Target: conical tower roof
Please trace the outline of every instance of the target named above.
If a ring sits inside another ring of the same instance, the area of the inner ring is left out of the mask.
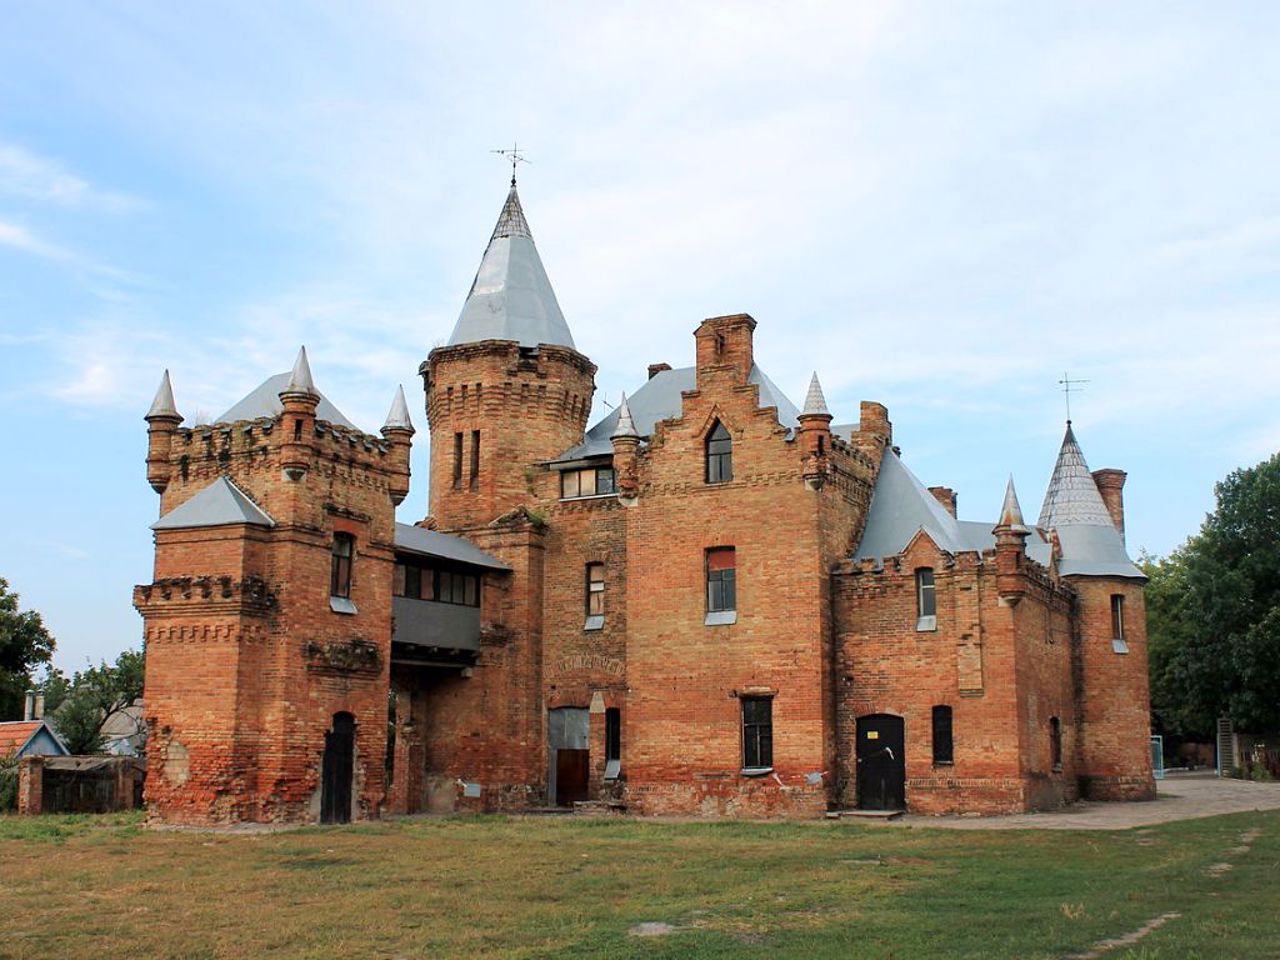
[[[611,438],[638,438],[639,434],[637,430],[627,402],[625,393],[623,393],[619,404],[617,425],[611,434]]]
[[[812,376],[801,415],[830,415],[817,374],[814,372]]]
[[[304,344],[300,349],[291,372],[289,381],[283,392],[291,392],[306,393],[318,396],[310,369]]]
[[[398,385],[396,394],[382,429],[401,429],[414,431],[402,385]]]
[[[152,404],[145,418],[160,417],[182,417],[177,410],[172,388],[169,372],[166,368]]]
[[[1040,514],[1038,525],[1045,530],[1071,525],[1100,525],[1113,528],[1113,522],[1073,432],[1071,422],[1068,421],[1065,435]]]
[[[458,320],[448,342],[450,346],[493,339],[518,341],[522,346],[535,346],[542,343],[574,347],[574,342],[536,248],[513,182]]]
[[[1016,533],[1029,533],[1024,524],[1021,508],[1017,496],[1012,475],[1010,475],[1007,486],[1000,517],[997,527],[1007,527]]]

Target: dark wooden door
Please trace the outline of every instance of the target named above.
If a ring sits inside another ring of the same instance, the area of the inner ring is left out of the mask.
[[[905,750],[904,722],[901,717],[885,714],[863,716],[857,720],[857,804],[860,809],[881,810],[905,810]]]
[[[351,819],[355,719],[352,714],[343,712],[334,715],[332,730],[326,733],[322,770],[321,823],[348,823]]]
[[[589,763],[589,749],[561,749],[556,750],[556,805],[567,806],[575,802],[587,801],[588,797]]]

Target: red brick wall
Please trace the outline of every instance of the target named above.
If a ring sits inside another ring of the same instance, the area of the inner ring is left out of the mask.
[[[170,444],[169,479],[161,500],[164,514],[226,474],[277,522],[274,528],[236,526],[158,532],[154,583],[135,589],[135,604],[146,620],[147,662],[145,697],[149,729],[147,798],[151,819],[180,823],[316,820],[324,738],[336,712],[349,711],[356,716],[356,755],[352,814],[358,819],[378,816],[383,799],[391,622],[391,577],[394,512],[391,492],[407,483],[406,447],[306,418],[300,443],[276,421],[269,430],[259,421],[175,431]],[[356,540],[351,598],[359,610],[354,616],[332,612],[329,605],[331,544],[335,530],[352,533]],[[287,459],[307,466],[301,479],[288,479],[281,465]]]
[[[1079,666],[1081,691],[1079,765],[1085,791],[1093,799],[1153,799],[1155,791],[1149,744],[1150,720],[1146,627],[1142,582],[1115,578],[1072,577],[1072,582],[1081,595],[1078,608]],[[1128,654],[1116,654],[1112,647],[1111,594],[1125,596],[1125,629]]]

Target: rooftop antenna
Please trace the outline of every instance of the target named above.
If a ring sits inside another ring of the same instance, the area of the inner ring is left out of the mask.
[[[1070,395],[1073,392],[1081,392],[1082,388],[1076,385],[1092,382],[1087,379],[1070,379],[1068,373],[1064,371],[1063,379],[1059,380],[1058,383],[1062,388],[1065,396],[1067,419],[1067,424],[1071,426]]]
[[[505,158],[510,160],[512,169],[511,184],[512,188],[516,186],[516,173],[517,163],[530,163],[519,150],[518,143],[513,141],[513,146],[509,149],[501,149],[491,150],[490,153],[501,155]]]

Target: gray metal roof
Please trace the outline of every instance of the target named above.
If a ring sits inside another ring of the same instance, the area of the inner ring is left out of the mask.
[[[227,411],[217,418],[215,422],[233,422],[243,420],[252,420],[264,417],[274,419],[284,411],[278,395],[287,390],[293,373],[287,372],[270,377]],[[320,398],[316,418],[351,429],[358,429],[317,389],[311,389]]]
[[[461,537],[402,523],[395,523],[395,548],[400,551],[501,571],[512,570],[509,566]]]
[[[1099,576],[1145,579],[1145,575],[1130,559],[1117,529],[1109,522],[1105,524],[1074,524],[1058,526],[1056,531],[1062,551],[1058,566],[1059,572],[1064,575]],[[1042,549],[1043,557],[1034,555],[1029,546],[1028,555],[1047,566],[1049,546],[1047,542]]]
[[[181,505],[169,512],[150,526],[154,530],[208,527],[232,524],[248,524],[269,527],[275,527],[275,521],[251,500],[226,476],[222,476]]]
[[[686,367],[659,372],[633,393],[627,396],[627,406],[637,432],[642,438],[650,437],[658,421],[680,416],[682,409],[681,393],[696,389],[696,367]],[[613,453],[611,438],[617,428],[621,411],[621,406],[610,412],[587,430],[584,442],[565,452],[551,462],[565,462]],[[792,429],[798,427],[798,409],[757,365],[753,365],[747,382],[759,386],[760,407],[777,407],[779,424]]]
[[[803,414],[830,415],[816,371],[814,371],[806,396],[803,409]]]
[[[1092,524],[1112,526],[1113,522],[1068,421],[1060,452],[1043,503],[1038,525],[1046,530],[1070,524]]]
[[[574,342],[536,248],[513,183],[462,310],[448,342],[450,346],[487,340],[514,340],[525,346],[535,346],[542,343],[574,347]]]
[[[401,429],[414,431],[402,385],[398,385],[397,390],[387,417],[382,429]]]
[[[941,549],[953,553],[982,548],[973,545],[978,533],[971,529],[966,529],[941,505],[892,450],[885,450],[874,490],[863,535],[854,556],[855,560],[870,558],[879,559],[900,554],[920,530],[924,530]],[[984,538],[991,543],[990,525],[980,525],[985,527]]]
[[[181,417],[176,408],[169,372],[166,368],[163,375],[162,380],[146,418],[157,417]]]

